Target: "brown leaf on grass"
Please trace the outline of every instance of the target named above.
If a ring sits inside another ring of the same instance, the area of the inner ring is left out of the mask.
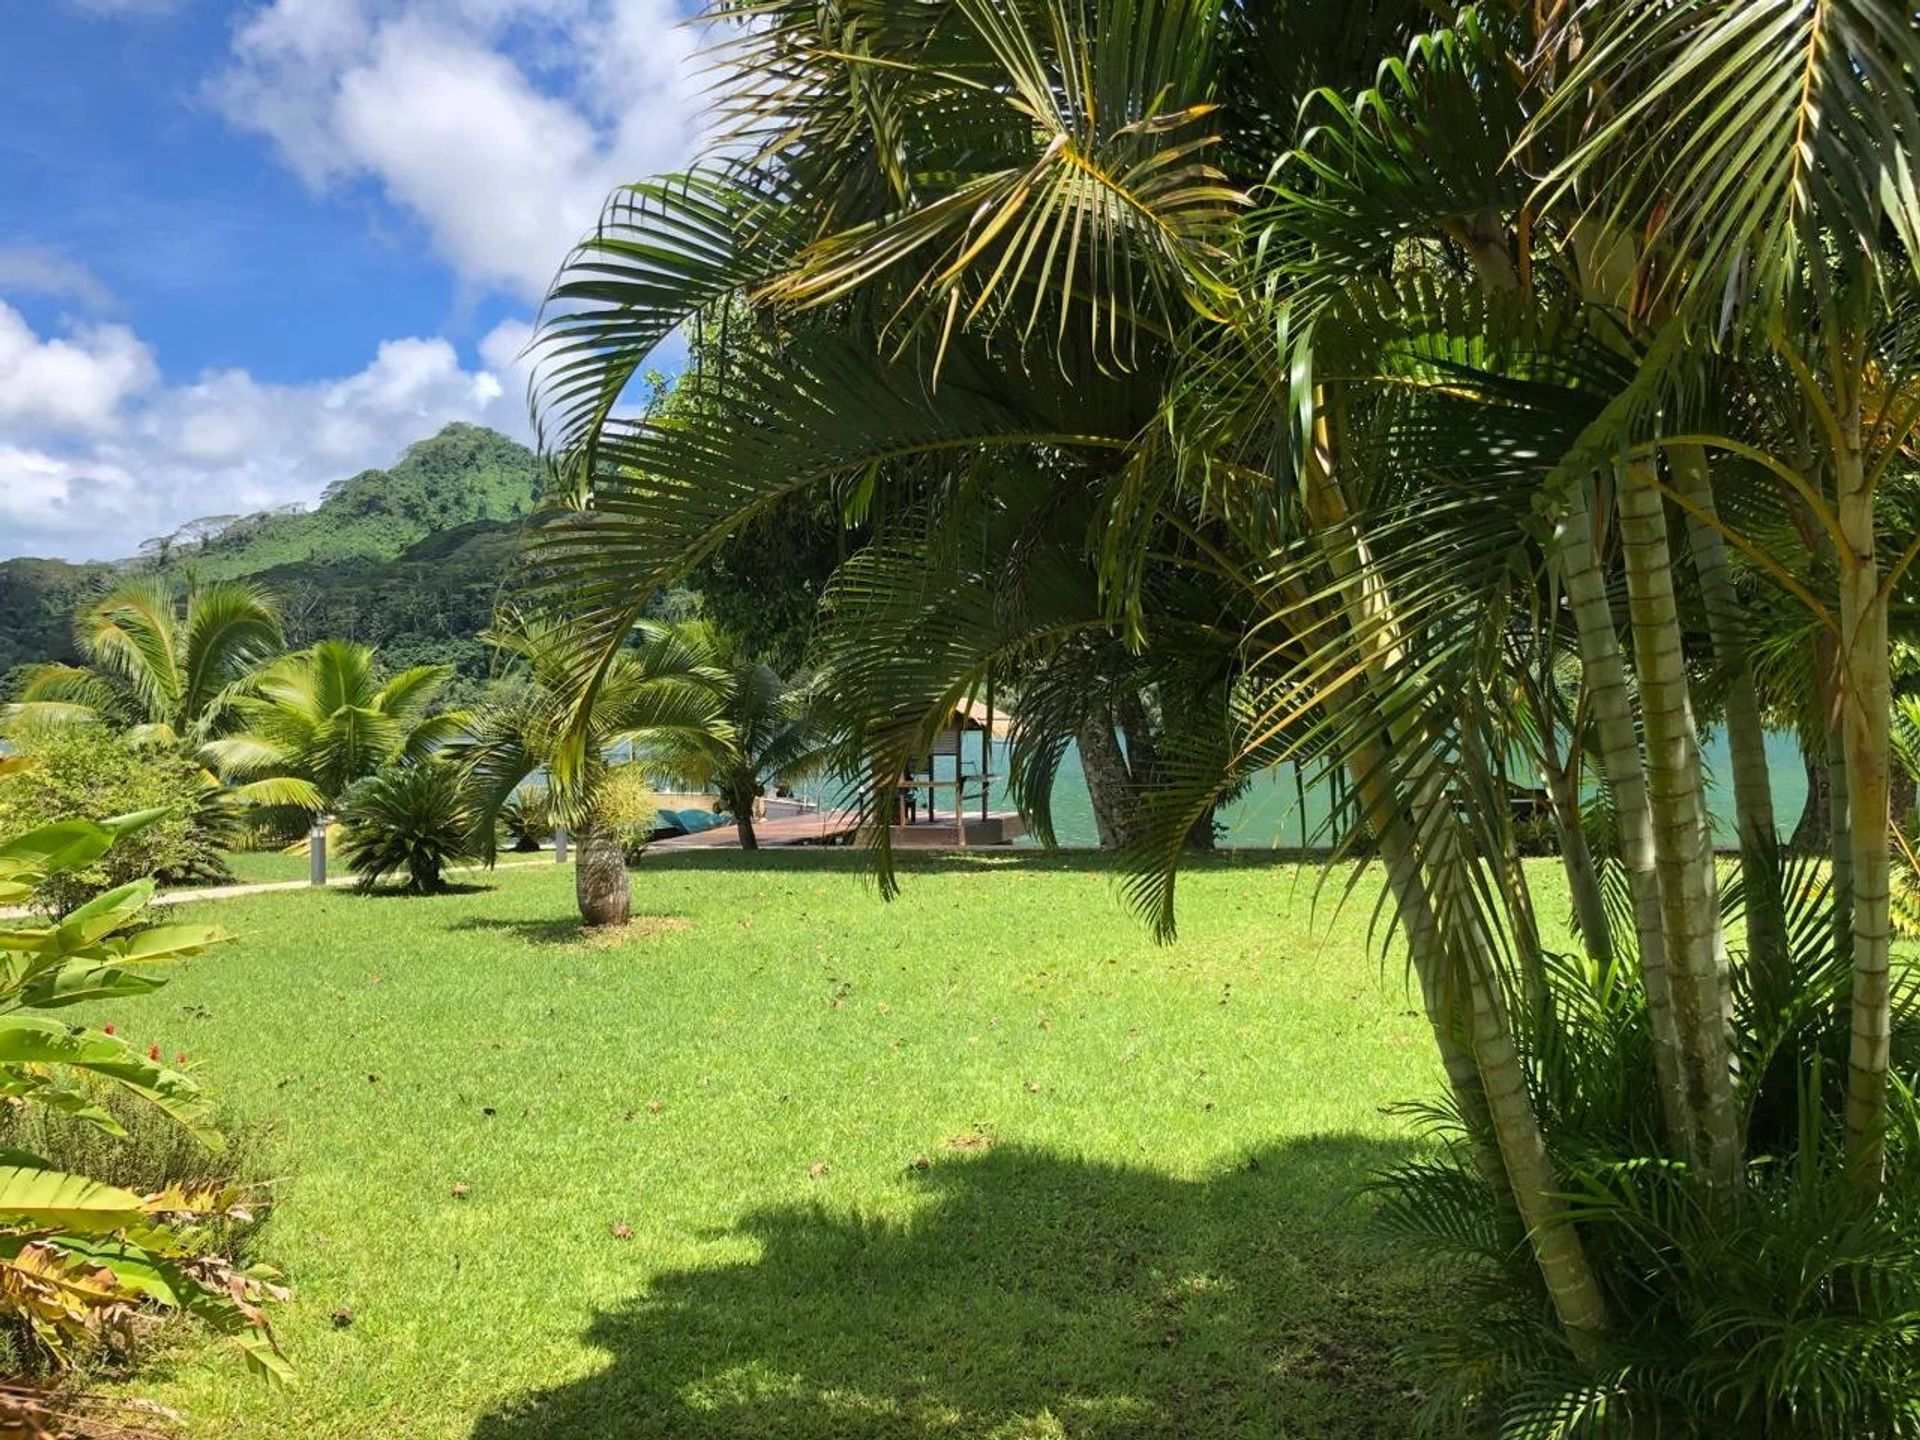
[[[627,1223],[617,1223],[611,1227],[612,1237],[623,1242],[633,1239],[634,1231]]]
[[[657,1099],[650,1099],[647,1103],[647,1108],[651,1113],[658,1114],[665,1108],[663,1102]]]
[[[915,1156],[909,1164],[910,1169],[919,1172],[927,1172],[931,1167],[931,1161],[925,1154]]]
[[[822,1178],[829,1174],[831,1169],[830,1165],[824,1161],[815,1161],[809,1168],[809,1176],[816,1179]]]
[[[355,1317],[352,1310],[346,1306],[340,1306],[332,1312],[331,1320],[334,1327],[342,1329],[350,1327],[354,1322]]]
[[[984,1133],[976,1131],[956,1135],[949,1138],[946,1143],[949,1148],[966,1151],[987,1149],[992,1145],[991,1137]]]
[[[451,1188],[452,1199],[467,1199],[471,1193],[471,1186],[465,1182],[456,1182]]]

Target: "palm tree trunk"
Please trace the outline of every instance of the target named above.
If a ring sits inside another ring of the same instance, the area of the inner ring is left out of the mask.
[[[623,850],[617,833],[597,818],[584,819],[576,832],[575,888],[577,904],[583,923],[589,927],[622,926],[629,922],[631,910],[630,885]]]
[[[1791,848],[1804,853],[1826,852],[1831,846],[1830,778],[1831,770],[1824,742],[1817,753],[1804,738],[1798,743],[1806,782],[1807,796],[1800,818],[1790,839]]]
[[[1831,879],[1830,894],[1834,955],[1849,956],[1853,948],[1854,904],[1853,828],[1848,784],[1844,738],[1837,715],[1826,741],[1825,790],[1827,801],[1826,835],[1831,859]]]
[[[1840,536],[1841,712],[1849,813],[1852,878],[1852,994],[1846,1118],[1850,1174],[1863,1189],[1877,1195],[1883,1178],[1891,1016],[1889,965],[1891,932],[1889,826],[1891,696],[1887,604],[1879,583],[1872,485],[1865,473],[1859,438],[1858,405],[1849,417],[1847,449],[1838,457],[1837,492]]]
[[[1123,847],[1131,837],[1130,814],[1132,799],[1128,768],[1109,715],[1102,711],[1083,716],[1076,730],[1076,740],[1095,821],[1100,849],[1107,850]]]
[[[1666,948],[1666,936],[1649,795],[1631,708],[1625,666],[1593,530],[1592,511],[1583,485],[1575,485],[1560,535],[1559,552],[1563,587],[1574,616],[1602,767],[1612,794],[1618,845],[1629,888],[1664,1118],[1671,1143],[1684,1152],[1692,1125],[1688,1095],[1681,1078],[1680,1047]]]
[[[1740,1146],[1733,1086],[1728,1019],[1730,1000],[1722,969],[1714,854],[1675,595],[1666,513],[1651,461],[1639,459],[1625,465],[1617,499],[1646,741],[1649,787],[1683,1082],[1689,1101],[1688,1158],[1713,1185],[1730,1186],[1737,1180]]]
[[[1689,540],[1705,606],[1715,659],[1725,678],[1725,710],[1745,896],[1746,935],[1750,961],[1760,973],[1783,984],[1787,965],[1787,935],[1784,903],[1780,882],[1778,833],[1760,703],[1747,654],[1744,618],[1728,562],[1724,537],[1712,522],[1718,516],[1705,452],[1698,446],[1683,446],[1672,453],[1677,492],[1690,503]]]
[[[1542,754],[1548,797],[1559,843],[1560,856],[1583,945],[1591,960],[1610,963],[1615,953],[1603,892],[1581,817],[1579,789],[1581,743],[1577,735],[1571,737],[1570,752],[1562,762],[1555,730],[1555,719],[1550,713],[1541,720]]]

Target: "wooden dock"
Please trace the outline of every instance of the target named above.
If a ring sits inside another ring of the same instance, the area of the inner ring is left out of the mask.
[[[1014,811],[1004,811],[984,817],[973,815],[961,822],[949,817],[892,827],[891,842],[896,849],[956,849],[1006,846],[1025,831]],[[796,813],[770,814],[754,821],[755,836],[760,848],[772,848],[850,843],[858,837],[860,818],[857,812],[845,810],[807,810]],[[740,843],[736,827],[731,823],[701,833],[676,835],[653,841],[653,848],[690,849],[739,849]]]
[[[768,848],[808,845],[836,844],[851,837],[858,824],[857,813],[849,811],[812,810],[788,815],[770,815],[754,820],[753,827],[758,845]],[[652,848],[691,849],[739,849],[740,843],[737,828],[730,822],[713,829],[694,834],[675,835],[652,842]]]

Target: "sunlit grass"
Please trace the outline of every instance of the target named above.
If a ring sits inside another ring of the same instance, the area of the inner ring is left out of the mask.
[[[1091,863],[1021,857],[909,862],[904,899],[883,904],[846,854],[656,855],[634,877],[639,922],[624,940],[582,939],[572,923],[571,874],[546,865],[499,873],[478,890],[425,900],[297,890],[195,909],[241,937],[115,1018],[126,1033],[190,1053],[227,1104],[278,1124],[288,1176],[262,1246],[298,1290],[279,1323],[302,1384],[283,1395],[261,1388],[215,1345],[195,1346],[142,1377],[137,1389],[184,1414],[189,1437],[417,1440],[654,1437],[1402,1436],[1411,1410],[1388,1354],[1425,1298],[1424,1284],[1370,1227],[1356,1184],[1409,1143],[1386,1105],[1434,1086],[1432,1046],[1397,969],[1368,943],[1372,882],[1334,920],[1307,870],[1219,861],[1184,881],[1181,942],[1156,948]]]

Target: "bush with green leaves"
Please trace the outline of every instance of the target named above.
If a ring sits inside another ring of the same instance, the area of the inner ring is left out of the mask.
[[[83,867],[48,875],[33,897],[34,906],[53,914],[65,913],[105,890],[145,875],[174,886],[231,879],[222,857],[230,818],[222,809],[219,788],[196,761],[166,743],[136,743],[98,723],[70,722],[11,726],[8,738],[15,751],[0,774],[0,839],[17,836],[44,823],[50,815],[102,821],[126,813],[156,811],[157,818]]]
[[[214,926],[143,923],[155,886],[149,877],[105,891],[58,922],[0,930],[0,1093],[13,1111],[0,1161],[0,1313],[16,1327],[14,1350],[62,1366],[82,1343],[129,1335],[136,1316],[153,1308],[190,1314],[235,1340],[253,1369],[283,1379],[287,1371],[261,1304],[283,1294],[271,1270],[238,1265],[219,1243],[253,1221],[247,1189],[203,1165],[125,1168],[118,1183],[59,1162],[83,1151],[72,1139],[83,1128],[116,1140],[128,1137],[123,1105],[139,1105],[208,1151],[224,1143],[210,1124],[210,1104],[191,1077],[107,1027],[72,1026],[50,1013],[78,1003],[136,998],[164,985],[150,967],[204,951],[228,938]],[[50,879],[82,872],[165,817],[151,811],[108,821],[72,820],[41,826],[0,844],[0,907],[42,892]],[[135,1161],[159,1154],[150,1138]],[[44,1153],[28,1146],[63,1136]],[[118,1091],[118,1103],[103,1103],[102,1090]]]
[[[484,850],[475,810],[454,768],[436,761],[401,761],[351,785],[342,798],[338,817],[343,826],[342,859],[358,875],[361,890],[371,890],[403,871],[407,877],[405,889],[418,895],[445,890],[445,870],[453,865],[480,858]]]
[[[548,792],[544,787],[529,785],[518,789],[501,805],[498,819],[511,850],[520,853],[537,852],[553,830],[553,820]]]

